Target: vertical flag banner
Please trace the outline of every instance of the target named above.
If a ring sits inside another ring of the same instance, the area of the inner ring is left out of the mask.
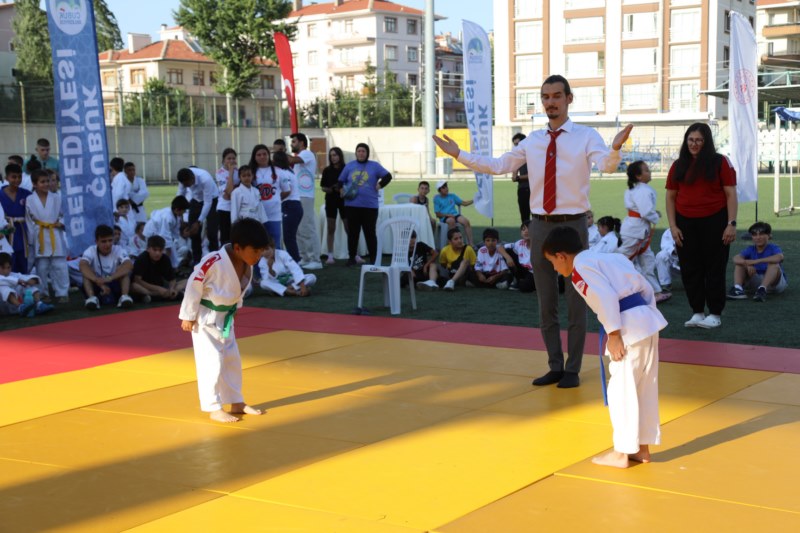
[[[729,89],[729,112],[731,128],[731,159],[737,174],[738,201],[742,202],[757,201],[758,144],[757,91],[757,60],[758,54],[756,36],[747,18],[737,12],[731,11],[731,47]]]
[[[463,20],[463,41],[465,48],[463,56],[464,88],[464,100],[471,147],[469,152],[492,157],[492,126],[493,118],[491,82],[492,78],[491,61],[491,50],[486,32],[478,24]],[[476,172],[477,192],[474,198],[474,204],[477,211],[488,218],[493,218],[493,179],[491,175]]]
[[[283,84],[287,100],[290,115],[291,133],[298,133],[298,123],[295,96],[295,81],[293,73],[293,62],[290,44],[288,39],[284,33],[275,32],[274,38],[276,53],[283,80]]]
[[[105,123],[102,98],[93,7],[91,0],[47,0],[47,13],[52,53],[54,81],[56,125],[58,140],[59,170],[62,202],[70,256],[79,256],[95,242],[94,231],[98,224],[114,225],[109,176],[109,167]]]

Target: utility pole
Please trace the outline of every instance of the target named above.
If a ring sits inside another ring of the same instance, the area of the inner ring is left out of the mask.
[[[424,47],[425,53],[425,74],[424,85],[425,103],[424,120],[426,137],[425,141],[426,163],[427,173],[432,176],[435,172],[435,145],[432,138],[435,134],[435,121],[436,121],[434,100],[435,96],[435,48],[434,25],[434,0],[426,0],[425,15]]]

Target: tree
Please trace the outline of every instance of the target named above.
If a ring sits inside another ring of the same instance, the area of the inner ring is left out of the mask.
[[[117,50],[124,47],[118,23],[113,13],[107,6],[106,0],[93,0],[98,53],[108,50]]]
[[[170,87],[166,82],[157,78],[150,78],[145,83],[142,93],[128,94],[123,104],[123,111],[124,123],[128,125],[156,125],[167,124],[181,126],[192,124],[200,126],[205,124],[205,120],[203,103],[195,104],[182,90]]]
[[[215,89],[219,92],[236,98],[249,97],[258,79],[259,71],[255,61],[263,56],[275,60],[273,32],[284,32],[291,41],[296,32],[296,25],[283,22],[275,22],[286,18],[292,10],[292,4],[287,0],[181,0],[179,9],[173,13],[175,20],[197,38],[204,50],[223,70]]]

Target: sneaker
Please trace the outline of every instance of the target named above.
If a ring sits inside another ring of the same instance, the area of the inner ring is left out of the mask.
[[[509,286],[509,285],[507,282],[503,281],[496,283],[496,288],[502,290],[507,290]]]
[[[445,285],[443,289],[443,290],[448,291],[454,291],[455,287],[455,284],[453,280],[448,280]]]
[[[356,255],[355,259],[355,263],[360,265],[366,263],[366,261],[358,255]]]
[[[705,329],[711,329],[716,328],[721,326],[721,318],[717,315],[712,315],[710,314],[697,324],[697,327]]]
[[[117,306],[119,308],[127,308],[125,309],[132,307],[133,303],[133,302],[132,298],[128,295],[123,295],[119,298]]]
[[[321,262],[317,261],[312,261],[314,262],[309,262],[305,264],[304,269],[309,270],[319,270],[323,268],[323,264]]]
[[[298,264],[301,268],[305,268],[309,261],[307,261],[303,259],[301,259],[298,263]]]
[[[329,255],[326,260],[325,264],[329,265],[333,265],[335,264],[335,260],[333,256],[334,255]]]
[[[657,304],[668,300],[672,297],[672,293],[664,291],[662,291],[662,292],[655,296],[655,301]]]
[[[513,291],[519,291],[518,284],[518,283],[516,279],[512,281],[512,282],[508,288],[508,290]]]
[[[53,310],[55,306],[39,301],[35,308],[35,314],[38,315],[44,314]]]
[[[689,321],[685,322],[685,327],[689,328],[693,328],[698,327],[699,324],[705,319],[705,315],[702,313],[695,313]]]
[[[151,295],[147,294],[144,294],[141,299],[142,303],[147,304],[151,303],[152,299]]]
[[[74,293],[79,291],[78,287],[76,286],[70,286],[68,290],[69,293]]]
[[[89,310],[96,310],[100,308],[100,304],[98,298],[95,296],[94,296],[87,298],[85,301],[85,307]]]
[[[21,317],[26,317],[26,316],[30,317],[34,316],[35,304],[21,304],[18,309],[18,312]]]
[[[430,280],[418,282],[417,281],[416,286],[417,290],[424,291],[434,291],[438,290],[438,286],[435,281]]]
[[[745,291],[743,289],[732,286],[729,290],[727,294],[727,299],[745,299],[746,297]]]
[[[766,288],[762,286],[763,287],[758,287],[758,288],[753,298],[754,301],[761,302],[765,302],[766,300],[767,293]]]

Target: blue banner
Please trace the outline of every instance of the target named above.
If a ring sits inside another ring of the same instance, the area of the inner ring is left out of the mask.
[[[93,8],[91,0],[47,0],[47,11],[53,64],[56,122],[62,202],[70,257],[80,256],[94,241],[94,230],[99,223],[113,226],[114,221],[109,180],[109,166]]]

